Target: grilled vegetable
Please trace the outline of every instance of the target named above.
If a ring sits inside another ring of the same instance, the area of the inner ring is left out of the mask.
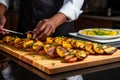
[[[116,50],[117,52],[117,48],[111,46],[105,45],[104,44],[103,48],[106,54],[111,54],[115,53]]]
[[[56,46],[50,44],[46,44],[45,46],[44,44],[44,49],[46,53],[50,58],[54,58],[58,56],[56,52]]]
[[[46,43],[50,44],[54,43],[54,38],[52,37],[47,37],[46,39]]]
[[[75,57],[73,57],[69,59],[65,61],[71,63],[74,62],[75,62],[79,59],[78,58],[74,56]]]
[[[68,50],[61,46],[57,46],[56,51],[59,56],[63,58],[64,58],[64,62],[67,62],[72,63],[70,62],[75,62],[79,59],[74,55],[75,50],[71,49],[68,49]]]
[[[19,37],[18,37],[14,39],[14,44],[15,44],[21,40]]]
[[[95,54],[95,51],[93,49],[93,43],[89,41],[86,41],[85,44],[85,50],[89,52],[91,54]]]
[[[84,42],[80,40],[76,40],[75,46],[76,44],[76,48],[80,49],[84,49],[85,45],[85,43]]]
[[[104,54],[104,51],[102,45],[97,43],[94,43],[93,46],[94,51],[98,54]]]
[[[65,38],[63,37],[55,37],[55,43],[59,45],[62,45],[62,40],[63,42]]]
[[[74,55],[68,55],[64,57],[65,62],[70,62],[68,63],[76,62],[78,58]]]
[[[22,39],[16,43],[15,46],[15,47],[19,49],[23,49],[24,47],[24,45],[23,45],[26,40],[27,39]]]
[[[62,41],[62,46],[67,49],[69,49],[73,48],[72,44],[68,41]]]
[[[77,58],[81,60],[85,59],[88,55],[88,52],[87,52],[83,50],[78,50],[73,54],[75,54]]]
[[[11,41],[13,41],[15,38],[11,36],[7,36],[3,38],[3,42],[8,43]]]
[[[38,51],[42,49],[44,45],[42,44],[44,43],[38,40],[37,40],[35,41],[34,42],[34,43],[32,47],[32,48],[34,51]]]
[[[36,52],[36,54],[45,55],[46,53],[44,49],[43,48],[41,49],[40,50]]]
[[[28,31],[27,34],[27,39],[29,40],[33,39],[33,32],[32,31]]]
[[[26,40],[26,42],[25,40],[23,44],[24,48],[31,48],[33,46],[34,42],[33,40]]]
[[[66,49],[61,46],[57,46],[56,50],[57,54],[61,57],[63,57],[69,54],[69,53]]]

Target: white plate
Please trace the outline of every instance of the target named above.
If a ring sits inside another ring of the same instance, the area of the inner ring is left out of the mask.
[[[88,35],[82,34],[82,31],[87,30],[92,30],[93,28],[89,29],[85,29],[81,30],[78,31],[78,35],[80,35],[91,38],[98,39],[109,39],[116,38],[120,37],[120,30],[116,29],[114,29],[102,28],[101,29],[105,30],[118,31],[118,34],[114,36],[109,36],[103,35],[105,36],[98,36],[100,35],[96,36]]]
[[[116,38],[108,39],[96,39],[84,36],[80,35],[79,36],[77,32],[75,33],[69,33],[69,35],[80,38],[80,39],[84,39],[96,42],[102,43],[106,43],[113,42],[120,41],[120,37]]]

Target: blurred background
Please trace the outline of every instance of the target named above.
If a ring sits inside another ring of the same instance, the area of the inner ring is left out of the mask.
[[[119,4],[120,6],[120,0],[85,0],[84,4],[82,8],[83,12],[84,11],[80,16],[78,19],[79,20],[74,21],[76,22],[75,29],[76,27],[76,31],[77,31],[84,28],[98,27],[113,28],[120,28],[120,9]],[[6,14],[7,18],[7,20],[6,27],[11,29],[16,30],[17,24],[18,24],[19,14],[19,1],[21,0],[10,0],[10,3],[9,8]]]

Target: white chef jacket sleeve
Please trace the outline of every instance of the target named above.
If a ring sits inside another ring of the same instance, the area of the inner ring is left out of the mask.
[[[1,3],[7,7],[8,9],[9,4],[9,0],[0,0],[0,4]]]
[[[68,19],[68,21],[71,21],[76,20],[83,11],[81,9],[83,5],[84,1],[85,0],[64,0],[64,1],[63,5],[59,11],[60,12],[66,15]]]

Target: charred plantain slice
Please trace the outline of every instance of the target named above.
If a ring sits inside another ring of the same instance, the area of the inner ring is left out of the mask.
[[[48,52],[48,48],[52,46],[49,44],[45,44],[44,47],[45,52]]]
[[[44,47],[44,49],[46,53],[50,58],[54,58],[58,56],[56,52],[56,46],[51,44],[46,44]]]
[[[65,58],[65,62],[72,63],[77,61],[79,59],[75,56],[66,60]],[[68,56],[67,55],[67,57],[68,57]]]
[[[74,53],[77,58],[81,60],[85,59],[88,55],[88,53],[86,51],[82,50],[76,50],[78,51]]]
[[[6,36],[3,38],[3,42],[7,43],[14,40],[15,38],[11,36]]]
[[[42,42],[38,40],[36,41],[34,41],[34,43],[32,47],[32,48],[34,51],[38,51],[43,48],[43,42]]]
[[[89,52],[91,54],[95,54],[95,51],[93,49],[93,43],[88,41],[86,41],[85,44],[85,50]]]
[[[78,40],[72,39],[71,44],[74,48],[78,48],[76,46],[76,41]]]
[[[46,43],[50,44],[54,43],[54,38],[52,37],[47,37],[46,39]]]
[[[65,37],[55,37],[55,43],[59,45],[62,45],[62,41],[66,40],[65,39]]]
[[[46,53],[44,49],[43,48],[41,49],[40,50],[36,52],[36,54],[45,55]]]
[[[76,48],[80,49],[84,49],[85,46],[84,41],[78,40],[76,40],[76,45],[75,43],[76,47]]]
[[[94,51],[98,54],[104,54],[105,53],[101,44],[97,43],[94,43],[93,46]]]
[[[9,40],[8,45],[13,46],[19,41],[21,40],[19,39],[21,38],[15,37],[10,41]]]
[[[68,41],[62,41],[62,46],[67,49],[69,49],[73,48],[72,44]]]
[[[64,57],[65,62],[71,62],[71,61],[71,59],[75,57],[74,55],[68,55]],[[73,61],[72,62],[75,62],[77,60]]]
[[[34,43],[34,40],[26,40],[26,42],[25,40],[23,44],[24,48],[31,48],[31,50]]]
[[[67,55],[70,53],[68,52],[67,51],[67,50],[61,46],[57,46],[56,50],[57,54],[61,57],[65,57],[63,56]],[[68,54],[67,54],[67,53],[68,53]]]
[[[29,31],[25,34],[27,34],[27,38],[28,40],[32,40],[33,38],[33,32],[32,31]]]
[[[24,45],[23,45],[25,41],[25,39],[22,39],[16,43],[15,46],[16,48],[20,49],[24,48]]]
[[[69,49],[69,51],[62,47],[63,46],[58,46],[56,50],[58,55],[61,57],[64,57],[64,61],[67,62],[71,63],[72,62],[76,62],[78,58],[74,55],[73,50],[74,49]]]
[[[15,44],[21,40],[18,36],[16,39],[15,37],[14,44]]]
[[[103,48],[106,54],[112,54],[116,52],[117,50],[117,48],[115,47],[110,46],[106,45],[104,45]]]
[[[64,37],[64,41],[66,41],[70,42],[74,39],[72,38]]]

